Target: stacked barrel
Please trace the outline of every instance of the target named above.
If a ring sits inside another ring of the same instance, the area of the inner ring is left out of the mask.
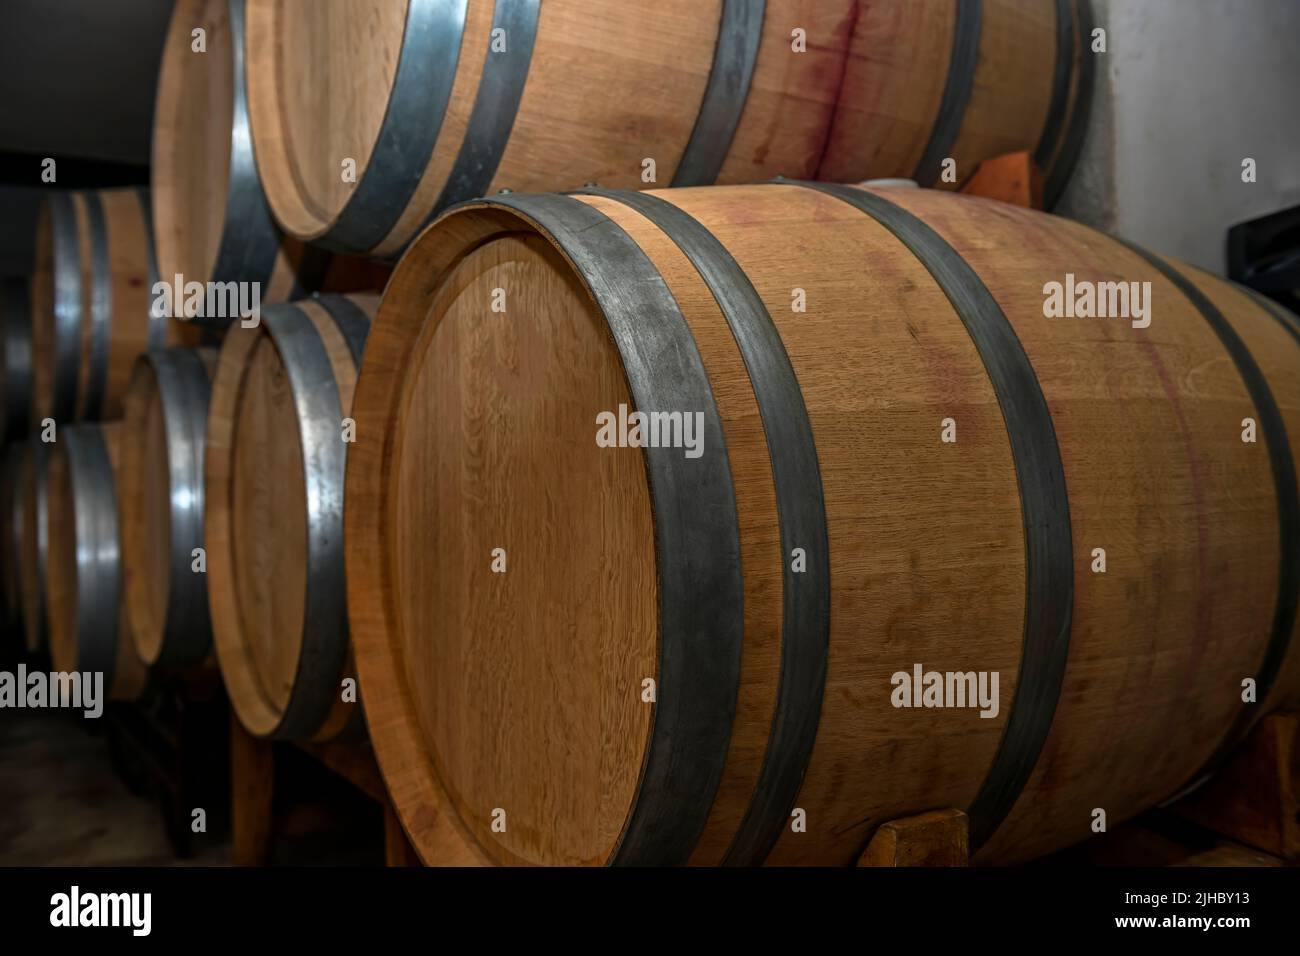
[[[36,276],[3,287],[3,413],[9,448],[0,464],[5,609],[61,668],[104,670],[119,697],[138,694],[145,676],[219,668],[238,720],[256,736],[314,742],[369,737],[407,834],[427,864],[852,864],[881,823],[934,808],[965,809],[978,861],[1016,863],[1088,838],[1095,808],[1126,820],[1214,770],[1262,714],[1300,702],[1300,642],[1295,641],[1300,514],[1292,449],[1300,446],[1300,324],[1292,314],[1218,278],[1042,212],[956,194],[985,160],[1025,152],[1051,206],[1081,150],[1091,92],[1091,9],[1081,0],[666,0],[654,5],[523,0],[179,0],[166,41],[156,109],[151,188],[52,194],[38,228]],[[1050,284],[1078,281],[1144,291],[1148,320],[1057,317],[1043,306]],[[966,705],[931,700],[930,674],[971,676]]]

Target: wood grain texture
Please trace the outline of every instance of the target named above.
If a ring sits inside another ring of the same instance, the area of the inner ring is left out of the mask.
[[[965,814],[957,810],[939,810],[885,823],[876,832],[858,862],[858,866],[887,867],[942,866],[967,866],[969,862],[969,821]]]
[[[1093,809],[1104,808],[1111,826],[1177,790],[1207,759],[1240,707],[1240,680],[1262,657],[1270,628],[1277,574],[1278,519],[1268,461],[1262,447],[1242,445],[1240,421],[1251,407],[1244,385],[1212,328],[1184,296],[1135,253],[1085,227],[1016,207],[972,199],[944,200],[931,191],[899,191],[896,201],[925,219],[976,269],[1015,327],[1051,408],[1069,490],[1076,586],[1069,663],[1050,736],[1016,807],[976,860],[990,862],[1023,859],[1090,835]],[[1153,324],[1144,330],[1118,319],[1048,319],[1043,316],[1043,283],[1064,280],[1069,272],[1086,281],[1150,281]],[[1092,574],[1092,550],[1106,549],[1107,573]],[[1008,248],[1034,252],[1009,257]]]
[[[236,715],[255,736],[276,733],[298,684],[309,589],[322,586],[309,580],[307,468],[320,469],[322,463],[304,453],[303,429],[320,423],[301,422],[287,360],[264,325],[254,328],[232,328],[222,347],[209,414],[205,465],[206,541],[209,555],[208,586],[217,654]],[[318,336],[328,363],[327,368],[295,370],[308,382],[332,378],[339,395],[339,406],[326,426],[339,430],[350,411],[356,372],[347,343],[330,314],[315,301],[307,300],[296,304]],[[342,701],[337,685],[356,675],[349,660],[343,671],[330,679],[336,701],[315,739],[329,739],[342,731],[358,705]],[[379,303],[376,295],[353,295],[351,300],[371,316]],[[337,535],[328,544],[340,550],[343,543]]]
[[[955,19],[955,0],[916,0],[910,3],[868,3],[859,5],[859,13],[855,21],[841,89],[816,177],[832,181],[849,181],[881,177],[911,177],[921,159],[939,113],[952,50]]]
[[[969,100],[952,152],[959,184],[972,176],[983,160],[1021,150],[1034,150],[1047,122],[1056,54],[1056,0],[982,0],[982,24],[978,63]]]
[[[620,369],[584,290],[556,265],[550,246],[534,239],[493,243],[460,264],[431,306],[420,363],[408,375],[410,401],[400,427],[393,479],[393,563],[402,598],[401,642],[419,723],[460,818],[498,862],[584,863],[604,861],[612,853],[640,773],[651,708],[638,699],[642,680],[654,675],[656,600],[644,473],[638,453],[604,454],[590,441],[596,413],[628,401]],[[496,503],[520,495],[528,488],[551,488],[544,509],[502,509]],[[563,633],[533,630],[533,609],[552,608],[571,623]],[[553,409],[561,428],[533,426],[540,402]],[[493,289],[507,289],[506,313],[491,312]],[[505,549],[506,572],[492,571],[495,548]],[[506,811],[506,832],[491,831],[496,809]],[[471,745],[486,734],[498,742],[489,753]],[[439,586],[410,591],[401,585],[425,579]],[[548,570],[563,564],[573,573],[558,581]],[[462,424],[453,430],[441,427],[450,414]],[[460,675],[455,681],[435,681],[437,673]],[[566,513],[578,520],[557,523],[552,516]],[[596,673],[608,679],[587,682],[580,675]],[[599,506],[580,518],[587,502]]]
[[[817,177],[831,182],[913,176],[940,114],[953,46],[957,0],[915,0],[911,2],[865,2],[860,5],[838,103]],[[1035,148],[1047,121],[1056,55],[1056,5],[1054,0],[982,0],[978,59],[967,105],[949,156],[956,161],[957,184],[966,181],[984,160],[1006,153]],[[1073,86],[1066,107],[1072,108],[1075,92]]]
[[[303,456],[298,437],[298,425],[287,371],[269,338],[263,336],[250,361],[239,399],[231,487],[228,493],[233,524],[232,563],[236,580],[235,599],[254,664],[272,706],[283,710],[291,693],[301,646],[306,590],[306,507]]]
[[[350,615],[373,742],[399,814],[424,862],[601,862],[638,762],[634,674],[656,663],[642,636],[656,621],[639,583],[654,578],[653,517],[643,488],[614,464],[629,451],[594,449],[594,410],[618,407],[619,361],[577,270],[526,217],[480,203],[447,215],[418,241],[394,273],[378,315],[355,399],[361,438],[349,460],[347,530]],[[1025,559],[1020,497],[1004,415],[967,328],[922,262],[882,225],[835,197],[790,185],[658,191],[712,232],[748,276],[776,326],[804,396],[818,453],[830,544],[831,608],[828,668],[816,741],[796,801],[807,829],[785,828],[767,860],[775,864],[853,864],[882,824],[938,808],[966,808],[987,776],[1013,705],[1024,640]],[[1265,446],[1240,442],[1250,398],[1221,341],[1190,301],[1139,256],[1103,234],[1028,209],[926,189],[876,191],[921,218],[973,268],[1020,338],[1050,409],[1069,498],[1075,574],[1069,662],[1049,736],[1021,798],[975,862],[1017,862],[1088,838],[1095,807],[1116,824],[1172,795],[1204,762],[1241,709],[1239,681],[1263,660],[1277,588],[1278,509]],[[782,563],[770,458],[748,374],[717,302],[671,238],[622,203],[582,196],[629,234],[658,269],[693,334],[717,402],[740,520],[746,639],[730,752],[693,863],[717,863],[735,833],[763,763],[780,676]],[[1293,341],[1240,291],[1196,274],[1257,356],[1292,434],[1300,421]],[[1047,318],[1044,285],[1070,274],[1081,280],[1150,282],[1152,325],[1136,329],[1128,319]],[[891,676],[923,669],[999,674],[998,714],[983,719],[976,708],[896,708]],[[1300,690],[1294,648],[1261,715]],[[509,572],[490,573],[491,548],[507,547]],[[507,832],[490,830],[494,807],[507,809]],[[945,418],[956,421],[957,442],[939,440]],[[1096,547],[1107,550],[1107,571],[1092,573]],[[507,312],[492,312],[493,289],[504,289]]]
[[[229,187],[234,99],[233,50],[228,0],[183,0],[175,5],[163,48],[153,126],[151,188],[154,205],[154,235],[159,273],[168,282],[179,273],[188,281],[207,281],[212,278],[225,221]],[[192,30],[205,30],[206,53],[193,51]]]
[[[912,175],[937,117],[951,54],[955,0],[767,0],[750,88],[717,181],[735,183],[785,177],[845,180]],[[722,0],[662,0],[651,10],[636,4],[550,0],[542,4],[527,78],[504,150],[486,192],[577,188],[590,181],[621,188],[661,187],[671,182],[692,134],[713,66]],[[325,235],[357,188],[340,176],[343,158],[355,159],[358,182],[366,175],[397,70],[407,4],[334,0],[251,0],[249,7],[248,78],[253,127],[265,188],[276,217],[291,235],[308,240]],[[963,180],[984,158],[1018,149],[1033,149],[1046,121],[1055,57],[1055,6],[1052,0],[987,0],[974,88],[954,151]],[[401,212],[385,238],[366,252],[383,258],[401,250],[437,203],[464,143],[488,57],[494,6],[489,0],[469,0],[448,106],[431,153],[410,198],[394,195]],[[655,160],[655,179],[641,178],[645,159]]]

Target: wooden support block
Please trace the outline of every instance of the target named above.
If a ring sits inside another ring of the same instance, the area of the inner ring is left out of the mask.
[[[270,741],[254,737],[245,730],[232,710],[230,715],[232,864],[239,866],[263,866],[268,862],[272,837],[274,782],[274,758],[273,745]]]
[[[1300,712],[1272,714],[1258,723],[1235,756],[1209,782],[1170,806],[1171,810],[1186,819],[1235,841],[1249,845],[1286,860],[1300,860]]]
[[[907,867],[916,866],[969,866],[969,825],[967,816],[959,810],[948,809],[929,812],[888,822],[879,827],[859,860],[859,866]]]
[[[342,742],[312,743],[299,743],[300,748],[314,757],[331,770],[350,782],[359,790],[382,806],[384,815],[386,865],[398,867],[421,866],[422,862],[411,845],[392,804],[371,747],[368,743],[348,743]]]
[[[1043,209],[1043,193],[1042,174],[1027,151],[1020,151],[985,160],[961,189],[962,193],[998,200],[1028,208]]]
[[[368,743],[356,743],[338,742],[317,743],[302,742],[298,746],[372,799],[383,804],[388,802],[387,791],[371,747]]]

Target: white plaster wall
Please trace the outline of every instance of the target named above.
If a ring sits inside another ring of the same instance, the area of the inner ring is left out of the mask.
[[[1106,28],[1108,53],[1098,56],[1097,88],[1088,143],[1058,211],[1155,249],[1223,274],[1225,236],[1228,226],[1300,202],[1300,0],[1093,0],[1098,25]],[[1257,160],[1257,183],[1241,182],[1242,160],[1248,156]]]

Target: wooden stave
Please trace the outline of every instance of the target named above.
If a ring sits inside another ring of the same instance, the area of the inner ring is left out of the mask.
[[[339,454],[335,423],[346,417],[339,386],[319,332],[302,308],[306,303],[318,304],[334,323],[350,350],[354,371],[358,370],[370,319],[378,303],[377,297],[325,294],[302,302],[273,305],[264,312],[260,328],[231,330],[223,343],[214,373],[205,452],[205,533],[209,550],[208,583],[214,647],[236,716],[253,735],[285,740],[358,739],[366,734],[360,699],[355,706],[341,702],[338,689],[343,678],[354,677],[345,607],[342,537],[343,483],[346,448]],[[317,480],[317,492],[308,495],[308,580],[297,674],[287,705],[279,708],[267,698],[240,620],[238,592],[234,581],[231,515],[233,446],[242,381],[264,329],[291,375],[304,462],[332,465]]]
[[[49,617],[51,662],[56,671],[102,672],[109,699],[134,701],[143,691],[148,672],[135,654],[128,636],[122,605],[122,574],[115,469],[120,423],[67,425],[52,454],[50,466],[50,572],[47,576],[47,607],[58,609]],[[71,585],[71,594],[61,590]]]
[[[1189,326],[1207,343],[1207,351],[1226,373],[1223,378],[1224,383],[1231,386],[1234,403],[1256,415],[1254,399],[1244,376],[1232,357],[1223,340],[1196,302],[1165,274],[1126,243],[1070,222],[1052,220],[1058,232],[1056,239],[1074,242],[1081,238],[1113,260],[1112,268],[1123,278],[1146,278],[1152,281],[1154,301],[1160,303],[1167,322],[1171,304],[1180,309]],[[1058,736],[1055,724],[1046,742],[1043,755],[1026,784],[1014,809],[983,851],[981,860],[1023,860],[1044,851],[1045,840],[1033,833],[1032,818],[1044,796],[1043,782],[1050,779],[1054,764],[1061,763],[1061,748],[1053,749],[1053,738]],[[1255,357],[1261,367],[1272,360],[1272,353],[1285,351],[1294,343],[1287,343],[1278,321],[1244,301],[1239,301],[1229,313],[1231,321],[1244,336],[1249,329],[1252,335],[1275,339],[1266,347],[1253,346]],[[949,241],[965,250],[963,254],[974,263],[976,257],[983,260],[985,269],[992,258],[980,245],[988,240],[997,244],[999,231],[1006,222],[1030,222],[1042,219],[1029,211],[996,206],[992,209],[1003,214],[989,217],[987,232],[977,237],[969,226],[959,231],[946,223],[942,229],[949,237]],[[1258,529],[1260,550],[1266,553],[1271,538],[1285,535],[1285,509],[1279,495],[1280,488],[1269,476],[1267,463],[1261,466],[1257,461],[1250,466],[1259,473],[1253,487],[1268,504],[1268,520]],[[1203,759],[1208,762],[1213,760],[1211,743],[1231,737],[1234,725],[1243,712],[1239,689],[1234,679],[1227,695],[1216,698],[1232,705],[1224,704],[1225,719],[1196,740],[1195,752],[1203,751]],[[1288,642],[1292,649],[1286,655],[1289,662],[1290,688],[1295,690],[1297,656],[1292,634],[1258,638],[1252,629],[1249,645],[1258,656],[1223,669],[1236,674],[1236,666],[1241,666],[1241,673],[1257,673],[1257,669],[1265,665],[1272,648],[1279,639]],[[1278,395],[1289,393],[1287,399],[1290,444],[1294,447],[1300,435],[1295,418],[1296,393],[1286,374],[1284,361],[1278,361],[1267,375],[1268,387]],[[1073,720],[1078,720],[1077,702],[1086,696],[1082,691],[1083,679],[1076,667],[1067,669],[1057,708],[1058,716],[1068,698],[1076,702]],[[919,192],[914,196],[902,195],[897,201],[919,214],[934,206],[934,196]],[[1204,276],[1213,289],[1205,292],[1215,299],[1221,296],[1241,297],[1241,293],[1224,280]],[[1286,583],[1285,576],[1278,576],[1276,589],[1264,591],[1260,603],[1272,610],[1274,595],[1279,602],[1283,600]],[[1184,453],[1192,474],[1205,471],[1205,464],[1198,462],[1198,450],[1190,444]],[[1203,569],[1196,569],[1197,592],[1214,593],[1214,577],[1205,578]],[[1257,572],[1263,581],[1272,581],[1277,568],[1267,560],[1259,557]],[[1277,685],[1266,700],[1266,708],[1282,705],[1288,688]],[[1084,803],[1085,795],[1066,791],[1059,791],[1087,809],[1090,818],[1092,808],[1102,803],[1099,799]],[[1237,423],[1233,422],[1231,429],[1224,429],[1229,437],[1226,443],[1228,453],[1241,447],[1236,429]],[[1077,633],[1071,644],[1071,661],[1083,657],[1085,640]],[[1152,767],[1164,768],[1163,754],[1147,748]],[[1076,601],[1087,599],[1086,589],[1079,587],[1079,582],[1091,578],[1090,574],[1080,574],[1076,584]],[[1202,413],[1216,413],[1220,419],[1228,417],[1209,403],[1202,404]],[[1255,609],[1238,609],[1235,613],[1243,620],[1253,620]],[[1195,272],[1194,268],[1183,264],[1169,264],[1185,276]],[[1053,412],[1059,429],[1068,412],[1059,407]],[[1032,350],[1025,332],[1036,333],[1038,326],[1031,326],[1020,333],[1028,348]],[[1224,454],[1218,461],[1218,467],[1225,468],[1233,464]],[[1076,832],[1079,839],[1088,836],[1091,831],[1081,825]],[[1191,726],[1196,711],[1183,716],[1186,728]],[[1130,772],[1140,777],[1147,769],[1140,766],[1133,770],[1129,759]],[[1268,635],[1269,627],[1261,619],[1258,634]],[[1238,553],[1238,561],[1257,560],[1254,552],[1249,556]],[[1170,739],[1187,747],[1188,735],[1184,734],[1181,740],[1176,736]],[[1201,762],[1191,754],[1185,753],[1182,758],[1196,764]],[[1107,372],[1103,363],[1095,376],[1099,381]],[[1153,368],[1160,369],[1158,350],[1152,350],[1158,358],[1151,362]],[[1180,721],[1175,717],[1167,719],[1165,726],[1172,727]],[[1135,726],[1123,728],[1121,732],[1141,733]],[[1193,432],[1192,437],[1204,442],[1208,436]],[[1153,587],[1150,578],[1159,576],[1151,573],[1142,585]],[[1074,467],[1076,481],[1082,468],[1077,461]],[[1220,627],[1231,628],[1237,624],[1234,618]],[[1194,397],[1198,395],[1200,387],[1185,390]],[[1120,814],[1108,808],[1112,821]],[[1037,354],[1036,363],[1045,361],[1041,351]],[[1172,388],[1171,383],[1162,382],[1164,389]],[[1117,776],[1126,776],[1124,771],[1114,770]],[[1105,693],[1105,687],[1099,687],[1095,693]],[[1174,787],[1166,780],[1166,792]],[[1215,685],[1221,695],[1223,685]],[[1232,615],[1227,611],[1220,611],[1220,615]],[[1079,740],[1076,725],[1074,739]],[[1177,413],[1177,403],[1171,407]],[[1152,800],[1149,794],[1143,802]]]
[[[125,434],[122,443],[120,473],[123,563],[126,570],[125,604],[129,630],[138,656],[146,665],[173,671],[204,667],[211,651],[211,629],[206,584],[200,575],[192,571],[193,549],[204,547],[203,508],[203,461],[211,373],[216,357],[214,349],[177,346],[148,352],[138,357],[124,403]],[[149,596],[159,583],[148,581],[134,569],[146,567],[150,547],[147,533],[138,538],[133,529],[151,523],[141,509],[145,507],[143,452],[144,421],[156,389],[163,410],[168,481],[168,575],[161,621],[150,622]]]
[[[30,405],[32,386],[32,334],[30,290],[30,279],[26,277],[12,277],[4,280],[0,292],[0,305],[3,309],[3,317],[0,321],[0,361],[3,365],[0,374],[3,378],[0,394],[0,440],[11,441],[25,437],[30,423]]]
[[[483,860],[481,848],[460,846],[456,842],[458,834],[454,820],[452,826],[431,827],[423,823],[417,827],[408,816],[408,826],[427,861],[451,861],[462,862]],[[409,761],[412,753],[410,740],[400,744],[385,739],[383,733],[393,733],[398,723],[386,706],[377,719],[384,731],[376,731],[375,738],[382,766],[388,767],[391,760],[399,759],[392,755],[399,753],[402,761]],[[398,802],[399,809],[403,808],[403,800],[426,799],[430,796],[428,779],[412,782],[412,773],[405,766],[400,772],[400,780],[391,775],[389,781],[396,795],[400,795]],[[374,534],[361,527],[370,517],[354,517],[365,505],[355,506],[349,515],[349,548],[360,540],[362,552],[368,560],[374,560]],[[372,614],[382,615],[382,609],[376,607],[373,580],[368,588],[363,589],[354,583],[354,574],[349,574],[350,591],[360,597],[351,604],[359,610],[362,617]],[[375,381],[369,380],[363,371],[362,384],[359,393],[363,413],[376,414],[375,398],[380,394]],[[355,460],[373,468],[375,462],[381,460],[387,465],[390,452],[386,447],[378,450],[372,449],[363,451],[364,458],[359,456]],[[367,640],[359,638],[359,661],[361,665],[362,681],[366,684],[367,668],[378,666],[362,649]],[[363,499],[374,491],[374,486],[359,477],[356,481],[357,493]],[[472,238],[463,233],[446,241],[452,244],[473,242]],[[355,465],[349,468],[349,484],[353,486],[352,472],[361,470]],[[431,233],[422,241],[432,246],[436,237]],[[385,315],[381,312],[379,329],[385,329]],[[400,287],[401,268],[393,282]],[[386,330],[380,334],[381,343],[389,334]],[[440,809],[454,817],[444,804]],[[356,633],[363,634],[366,627],[358,627]],[[413,799],[412,792],[426,791]],[[385,394],[391,398],[394,393],[389,389]],[[371,590],[370,596],[364,595],[363,590]],[[436,852],[430,852],[430,847],[437,847]],[[506,201],[494,201],[494,205]],[[374,627],[372,622],[364,626]],[[366,421],[374,423],[370,417]],[[376,718],[372,713],[372,723]]]
[[[1010,811],[1040,755],[1054,715],[1051,703],[1059,694],[1067,662],[1073,601],[1069,504],[1063,465],[1050,410],[1025,351],[1003,312],[976,273],[931,227],[904,209],[860,188],[808,183],[804,185],[833,195],[876,219],[907,245],[940,285],[968,328],[998,397],[1011,441],[1025,525],[1026,559],[1026,603],[1024,649],[1016,691],[1028,684],[1034,695],[1023,705],[1017,696],[995,761],[968,809],[972,850],[978,850]]]
[[[302,196],[290,196],[297,175],[277,130],[287,126],[277,92],[269,38],[279,26],[271,3],[254,1],[249,15],[256,28],[249,40],[259,44],[250,54],[254,136],[260,135],[263,179],[275,216],[289,234],[344,252],[394,258],[444,208],[508,186],[515,189],[572,188],[589,181],[639,189],[634,172],[600,171],[596,162],[566,183],[560,175],[534,175],[535,162],[518,167],[510,162],[511,125],[519,110],[528,110],[527,81],[534,36],[542,36],[534,0],[501,0],[494,8],[492,24],[521,37],[519,58],[492,56],[483,71],[497,98],[475,92],[465,140],[445,155],[438,125],[448,125],[447,100],[453,87],[476,76],[477,66],[458,64],[457,41],[476,43],[483,28],[461,2],[440,12],[448,19],[435,31],[431,5],[415,2],[410,8],[386,115],[374,142],[400,142],[402,148],[374,146],[385,157],[371,176],[368,158],[359,169],[356,190],[336,214],[322,213]],[[754,181],[778,174],[800,178],[813,177],[822,158],[812,153],[798,168],[785,161],[733,167],[734,155],[710,155],[709,145],[730,144],[737,131],[756,121],[745,107],[752,76],[764,63],[759,51],[766,7],[772,34],[786,35],[781,20],[804,23],[800,15],[829,30],[809,47],[834,50],[841,63],[847,54],[844,25],[829,29],[841,12],[831,0],[818,12],[795,0],[760,3],[719,0],[718,37],[692,122],[670,153],[677,158],[673,186]],[[1075,62],[1054,71],[1050,87],[1051,110],[1038,127],[1026,132],[1020,147],[1052,155],[1074,153],[1054,148],[1068,112],[1071,132],[1081,126]],[[957,138],[966,117],[962,95],[935,122],[934,151]],[[914,170],[865,167],[848,174],[841,168],[820,174],[822,178],[844,181],[917,174]],[[426,132],[429,143],[396,135],[408,115],[441,117]],[[953,51],[953,65],[968,64],[967,81],[952,84],[970,95],[979,53],[968,44]],[[418,81],[410,62],[442,63],[443,73]],[[423,34],[448,47],[437,54],[414,55]],[[977,41],[980,0],[960,0],[961,11],[975,10],[976,31],[965,31]],[[1071,162],[1051,162],[1054,181],[1062,184]],[[820,143],[831,135],[835,120],[828,111],[824,130],[812,136]],[[450,165],[440,185],[430,185],[431,170]],[[475,176],[461,183],[456,167],[473,167]],[[842,66],[828,68],[824,83],[832,85]],[[1078,37],[1058,30],[1058,45]],[[473,61],[477,53],[460,50],[459,60]],[[733,88],[736,99],[729,102],[721,87]],[[1064,10],[1064,0],[1041,0]],[[422,17],[429,20],[422,29],[414,26]],[[961,170],[963,180],[975,168]],[[725,74],[731,82],[714,81]]]

